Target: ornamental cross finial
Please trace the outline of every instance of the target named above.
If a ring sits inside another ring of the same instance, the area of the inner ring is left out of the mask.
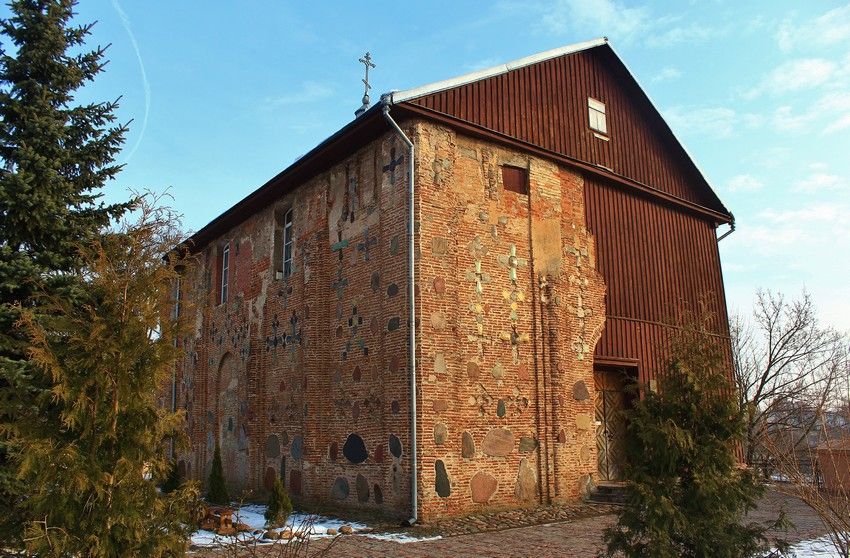
[[[364,85],[364,94],[362,100],[362,106],[355,111],[355,116],[359,116],[365,112],[369,108],[370,104],[369,92],[371,88],[369,81],[369,68],[375,68],[376,66],[372,61],[370,52],[366,52],[364,56],[359,59],[360,63],[364,64],[365,68],[365,77],[362,81]]]

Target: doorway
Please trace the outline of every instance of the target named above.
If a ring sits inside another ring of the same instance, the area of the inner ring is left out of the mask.
[[[596,419],[597,429],[596,434],[599,481],[623,481],[623,466],[625,458],[625,445],[627,433],[627,421],[625,412],[631,408],[637,391],[629,388],[636,383],[637,374],[635,368],[619,367],[595,367],[594,376],[596,392]]]

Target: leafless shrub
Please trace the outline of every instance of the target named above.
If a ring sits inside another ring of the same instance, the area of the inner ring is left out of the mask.
[[[794,448],[807,443],[818,419],[818,411],[835,405],[839,378],[847,364],[846,337],[832,328],[821,326],[810,296],[805,292],[797,299],[788,300],[782,294],[769,291],[758,291],[751,317],[733,316],[730,326],[734,370],[741,408],[747,411],[747,432],[744,449],[745,461],[749,466],[764,466],[769,473],[771,452],[764,447],[765,437],[776,431],[782,431],[785,437],[796,436],[796,440],[784,440]]]

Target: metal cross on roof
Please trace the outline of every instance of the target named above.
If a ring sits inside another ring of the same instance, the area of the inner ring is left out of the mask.
[[[359,59],[360,63],[364,64],[365,68],[365,77],[362,81],[364,85],[364,95],[362,99],[362,106],[355,111],[355,117],[359,116],[365,112],[369,108],[370,104],[369,91],[372,87],[369,83],[369,68],[375,68],[376,66],[372,61],[370,53],[366,52],[364,56]]]

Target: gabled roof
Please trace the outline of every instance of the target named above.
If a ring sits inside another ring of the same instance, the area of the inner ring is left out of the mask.
[[[613,49],[605,37],[550,50],[485,69],[472,72],[453,78],[409,89],[392,91],[381,96],[381,102],[373,106],[362,115],[351,121],[259,188],[217,217],[188,239],[187,243],[195,252],[231,228],[239,224],[254,213],[346,156],[355,147],[370,141],[386,130],[379,111],[384,104],[395,105],[408,110],[417,108],[416,103],[429,96],[504,75],[531,66],[569,55],[600,49],[607,51],[617,61],[657,120],[661,128],[681,150],[682,157],[698,177],[709,203],[704,207],[721,222],[733,222],[733,216],[720,201],[694,160],[655,107],[651,100],[632,73]],[[699,209],[700,205],[679,200],[692,207]],[[422,115],[422,111],[414,111],[405,115],[415,114]],[[582,160],[574,159],[581,167]]]

